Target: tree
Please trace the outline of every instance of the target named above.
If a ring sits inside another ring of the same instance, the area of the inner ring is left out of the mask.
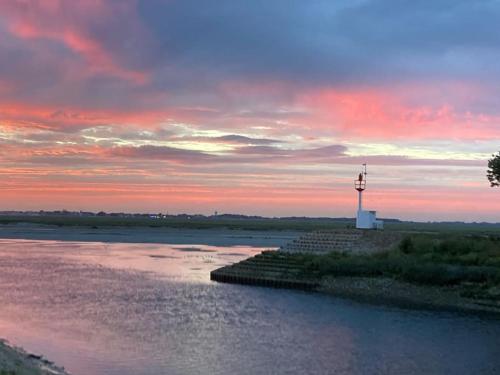
[[[491,159],[488,162],[488,164],[487,177],[491,185],[491,187],[500,187],[500,153],[499,151],[497,155],[493,154]]]

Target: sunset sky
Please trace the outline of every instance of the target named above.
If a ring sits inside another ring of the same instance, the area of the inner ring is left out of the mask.
[[[500,221],[500,189],[491,189],[485,176],[488,157],[500,149],[500,5],[499,1],[442,0],[414,1],[390,0],[215,0],[211,1],[171,0],[8,0],[0,1],[0,210],[50,210],[55,209],[139,212],[238,213],[271,216],[355,216],[357,195],[352,183],[364,162],[368,163],[367,208],[377,210],[380,217],[422,220]]]

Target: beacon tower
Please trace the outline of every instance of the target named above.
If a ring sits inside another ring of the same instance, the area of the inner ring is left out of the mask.
[[[366,164],[363,163],[361,173],[359,173],[358,177],[354,182],[355,188],[358,192],[358,207],[356,221],[356,229],[383,229],[383,221],[376,219],[376,211],[371,211],[363,210],[363,193],[366,189],[367,175],[367,169]]]

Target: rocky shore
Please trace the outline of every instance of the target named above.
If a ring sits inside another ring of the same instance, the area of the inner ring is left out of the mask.
[[[417,285],[389,278],[367,277],[329,277],[322,280],[317,290],[326,293],[336,296],[370,303],[390,305],[408,308],[417,308],[490,314],[500,316],[500,303],[494,301],[473,299],[461,296],[459,287],[441,287]]]
[[[330,276],[322,276],[316,272],[310,270],[301,259],[282,252],[268,251],[234,264],[223,267],[211,272],[212,281],[281,288],[308,290],[325,293],[338,297],[351,299],[369,303],[390,305],[400,307],[439,310],[456,311],[494,315],[500,317],[500,304],[498,300],[464,297],[463,285],[446,286],[426,285],[407,282],[390,277]]]
[[[29,353],[20,348],[12,346],[4,340],[0,340],[0,375],[70,375],[62,368],[57,366],[52,362],[39,355]]]

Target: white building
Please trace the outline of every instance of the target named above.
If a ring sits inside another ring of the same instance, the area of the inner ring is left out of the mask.
[[[383,229],[383,220],[376,220],[376,211],[371,211],[363,210],[362,201],[363,195],[363,191],[366,190],[366,164],[363,164],[363,168],[361,173],[359,174],[358,179],[354,181],[355,183],[355,188],[358,192],[358,207],[356,221],[356,229]]]

